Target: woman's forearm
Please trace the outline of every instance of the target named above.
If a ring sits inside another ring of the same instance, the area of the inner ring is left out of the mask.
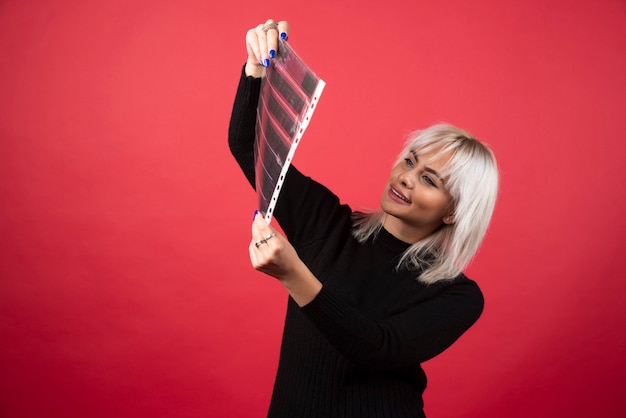
[[[313,274],[303,262],[300,262],[297,268],[294,269],[293,272],[286,276],[280,278],[279,280],[297,304],[302,307],[314,300],[321,290],[323,285]]]

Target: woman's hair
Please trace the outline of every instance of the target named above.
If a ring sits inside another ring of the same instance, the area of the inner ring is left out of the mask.
[[[444,224],[429,236],[411,245],[403,254],[398,264],[398,268],[404,267],[413,270],[420,270],[419,280],[427,284],[456,277],[468,264],[478,249],[484,237],[494,209],[498,188],[498,172],[495,158],[489,147],[462,130],[447,124],[440,124],[411,134],[396,164],[404,159],[409,152],[413,150],[420,154],[433,153],[432,159],[437,159],[449,152],[453,154],[443,168],[442,177],[446,179],[446,188],[451,195],[454,220],[453,224]],[[370,213],[358,213],[354,215],[353,235],[358,241],[363,242],[376,236],[382,227],[386,214],[381,211]]]

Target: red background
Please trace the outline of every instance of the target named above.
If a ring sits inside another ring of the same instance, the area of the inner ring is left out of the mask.
[[[626,118],[626,4],[623,0],[553,1],[316,1],[312,2],[108,1],[2,1],[0,10],[0,416],[8,418],[53,417],[260,417],[265,415],[275,373],[286,298],[280,285],[250,268],[246,252],[255,197],[227,151],[226,138],[231,106],[245,52],[244,31],[268,17],[291,20],[291,43],[328,85],[294,162],[304,171],[328,185],[354,207],[375,207],[391,164],[407,132],[442,120],[460,125],[494,147],[501,169],[501,192],[492,226],[477,259],[466,272],[484,289],[487,307],[481,320],[448,351],[425,365],[430,385],[425,395],[427,413],[433,417],[624,417],[626,383],[625,284],[620,255],[623,249]]]

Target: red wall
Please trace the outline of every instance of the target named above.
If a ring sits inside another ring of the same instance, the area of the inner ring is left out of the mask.
[[[467,273],[481,284],[487,299],[484,316],[454,347],[425,365],[431,383],[424,397],[430,417],[623,417],[626,411],[622,397],[626,389],[625,274],[620,262],[625,230],[624,167],[626,135],[626,5],[623,0],[553,1],[317,1],[293,6],[290,2],[130,1],[0,1],[0,416],[8,418],[53,417],[260,417],[265,415],[276,367],[286,296],[280,285],[250,268],[246,250],[255,198],[230,156],[225,141],[230,109],[244,55],[244,30],[268,17],[292,21],[291,43],[328,85],[294,163],[357,207],[375,206],[391,163],[408,131],[445,120],[463,127],[493,145],[501,166],[502,186],[494,221],[481,252]]]

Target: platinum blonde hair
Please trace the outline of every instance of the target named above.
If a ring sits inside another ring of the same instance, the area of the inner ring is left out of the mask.
[[[403,254],[397,266],[421,271],[418,280],[427,284],[456,277],[468,264],[479,248],[487,230],[495,206],[499,179],[497,165],[494,154],[487,145],[479,141],[463,130],[447,124],[439,124],[411,134],[396,162],[402,161],[411,150],[421,154],[432,152],[434,160],[449,152],[453,154],[441,172],[446,181],[446,188],[451,195],[454,218],[454,224],[443,224],[429,236],[411,245]],[[359,213],[354,215],[353,235],[358,241],[363,242],[376,236],[382,227],[386,214],[381,211],[370,213]]]

